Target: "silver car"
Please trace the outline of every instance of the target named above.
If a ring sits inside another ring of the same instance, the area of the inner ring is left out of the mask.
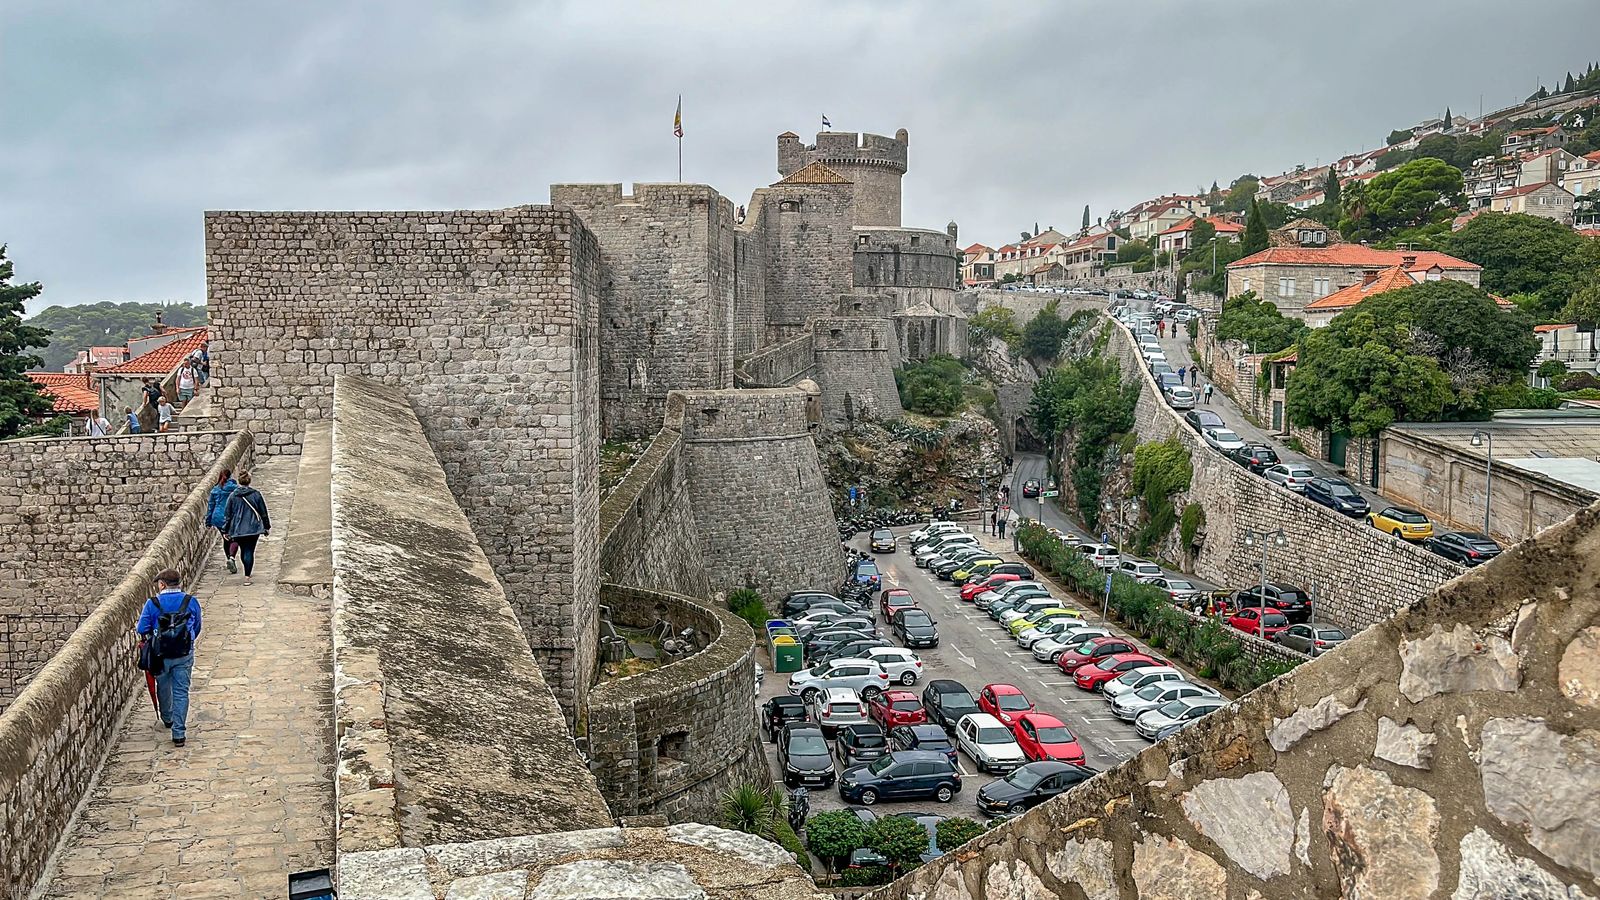
[[[1310,624],[1294,624],[1278,635],[1277,642],[1284,646],[1312,656],[1318,656],[1335,648],[1348,640],[1348,635],[1342,630],[1333,626],[1318,625],[1314,627]]]
[[[1140,713],[1134,720],[1134,725],[1139,734],[1149,740],[1158,740],[1190,722],[1221,708],[1228,703],[1224,698],[1210,696],[1195,696],[1170,701],[1163,705]]]
[[[1118,718],[1131,721],[1144,711],[1158,707],[1175,700],[1203,696],[1218,697],[1217,691],[1185,681],[1167,681],[1149,684],[1135,691],[1125,693],[1113,700],[1110,705],[1112,714]]]
[[[1101,626],[1088,625],[1081,628],[1066,629],[1059,633],[1036,641],[1031,648],[1032,655],[1039,661],[1054,663],[1068,650],[1077,646],[1089,638],[1110,635],[1109,630]]]
[[[1168,405],[1175,410],[1192,410],[1196,404],[1195,392],[1188,387],[1174,386],[1167,386],[1165,390]]]
[[[1187,679],[1181,671],[1171,666],[1147,666],[1126,671],[1102,686],[1102,696],[1109,703],[1126,693],[1140,689],[1154,683],[1169,681],[1182,681]]]
[[[1220,452],[1225,453],[1246,446],[1246,442],[1230,429],[1222,428],[1210,428],[1202,431],[1202,436],[1206,443]]]
[[[887,689],[890,685],[889,675],[881,665],[873,661],[856,658],[852,659],[839,659],[808,669],[804,669],[791,675],[787,691],[808,701],[815,695],[830,688],[850,688],[863,698],[868,699],[873,695]]]
[[[1291,463],[1281,463],[1265,470],[1262,474],[1268,480],[1281,485],[1291,490],[1303,493],[1307,484],[1316,477],[1312,469],[1306,465]]]

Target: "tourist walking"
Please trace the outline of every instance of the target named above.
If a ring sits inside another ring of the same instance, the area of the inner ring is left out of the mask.
[[[128,425],[129,434],[140,434],[141,430],[139,418],[131,407],[125,407],[124,412]]]
[[[1183,384],[1186,379],[1188,369],[1184,366],[1180,366],[1177,372],[1179,379],[1179,385]]]
[[[246,586],[251,585],[257,541],[270,533],[270,518],[264,498],[259,491],[251,486],[251,475],[247,472],[241,472],[236,475],[237,484],[230,494],[225,504],[223,531],[227,540],[237,544],[239,560],[243,567]]]
[[[196,389],[197,377],[195,365],[193,360],[187,360],[179,369],[177,376],[178,403],[180,407],[184,406],[193,399]]]
[[[158,406],[161,401],[163,396],[163,392],[158,382],[151,378],[145,378],[141,390],[145,397],[146,404],[153,410]]]
[[[1005,537],[1007,522],[1007,516],[1004,514],[998,514],[996,520],[997,536],[1002,539]]]
[[[1208,382],[1204,387],[1203,392],[1204,403],[1210,406],[1213,390],[1213,384]]]
[[[85,422],[85,433],[89,436],[106,436],[109,432],[109,422],[102,416],[97,413],[90,413]]]
[[[1199,379],[1199,370],[1197,365],[1195,366],[1191,366],[1189,371],[1190,373],[1191,386],[1197,386]]]
[[[238,572],[235,557],[239,545],[230,539],[224,530],[227,502],[237,485],[230,469],[224,468],[220,473],[216,484],[209,491],[206,524],[219,532],[224,545],[227,567],[230,574]]]
[[[163,432],[169,431],[173,418],[175,414],[175,410],[170,401],[163,396],[160,401],[157,407],[158,425],[158,431]]]
[[[150,672],[156,677],[157,707],[163,726],[170,728],[174,745],[180,747],[185,745],[195,641],[201,633],[201,605],[198,599],[182,590],[178,571],[166,570],[158,575],[156,581],[157,595],[146,601],[136,629],[146,643]]]

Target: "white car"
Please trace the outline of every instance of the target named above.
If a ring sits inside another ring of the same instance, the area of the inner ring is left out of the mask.
[[[1138,690],[1154,683],[1182,681],[1187,680],[1181,671],[1171,666],[1149,666],[1126,671],[1102,686],[1103,698],[1109,703],[1126,693]]]
[[[1316,477],[1314,472],[1307,466],[1301,464],[1287,463],[1281,463],[1265,470],[1262,474],[1268,480],[1279,484],[1291,490],[1303,493],[1307,483]]]
[[[1210,428],[1202,431],[1202,436],[1206,443],[1220,452],[1225,453],[1245,447],[1247,443],[1230,429],[1222,428]]]
[[[1020,647],[1031,650],[1038,642],[1056,637],[1064,632],[1083,627],[1083,619],[1073,616],[1054,616],[1047,620],[1024,630],[1015,638]]]
[[[1015,591],[1038,590],[1046,590],[1043,584],[1037,581],[1027,580],[1018,580],[1001,585],[991,590],[985,590],[974,596],[974,604],[985,609],[994,600],[1002,598]]]
[[[981,771],[995,773],[1008,772],[1026,763],[1027,758],[1008,728],[993,716],[987,713],[973,713],[965,716],[958,722],[955,730],[958,748],[967,753]]]
[[[948,543],[971,542],[976,542],[976,537],[965,530],[956,530],[937,533],[926,536],[922,539],[908,542],[908,546],[914,551],[925,551]]]
[[[866,724],[870,722],[867,706],[856,692],[848,688],[830,688],[824,691],[815,692],[807,702],[807,709],[811,717],[827,734],[847,725]]]
[[[1165,390],[1166,398],[1169,406],[1176,410],[1189,410],[1194,408],[1196,403],[1195,391],[1187,387],[1177,386],[1167,386]]]
[[[927,568],[933,560],[958,548],[977,548],[978,544],[976,538],[969,535],[951,535],[949,540],[943,540],[932,543],[914,551],[913,562],[918,567]]]
[[[1185,681],[1170,681],[1149,684],[1135,691],[1125,693],[1113,700],[1110,705],[1112,714],[1122,719],[1132,721],[1140,713],[1174,700],[1203,696],[1220,697],[1214,690]]]
[[[834,660],[825,664],[802,670],[791,675],[788,686],[788,692],[807,700],[824,690],[837,687],[850,688],[862,697],[870,699],[871,695],[881,692],[889,687],[889,675],[881,665],[868,659],[852,658]]]
[[[879,664],[888,674],[890,679],[906,686],[914,685],[923,673],[923,662],[914,651],[901,647],[876,647],[863,652],[860,657]]]
[[[1042,662],[1055,663],[1068,650],[1077,646],[1088,638],[1111,635],[1106,627],[1089,625],[1079,628],[1068,628],[1059,633],[1046,637],[1035,642],[1031,649],[1035,658]]]
[[[1131,558],[1123,558],[1119,564],[1118,571],[1122,574],[1142,583],[1151,578],[1161,577],[1164,573],[1160,566],[1152,563]]]
[[[1201,588],[1187,580],[1175,577],[1162,576],[1150,578],[1145,582],[1167,591],[1169,597],[1175,604],[1187,606],[1193,604],[1203,593]]]
[[[1120,559],[1120,554],[1115,546],[1104,544],[1091,544],[1085,543],[1078,546],[1079,551],[1083,553],[1092,564],[1101,569],[1114,569],[1118,566]]]
[[[912,544],[918,543],[932,536],[937,535],[956,532],[965,532],[965,527],[957,523],[945,521],[936,521],[923,528],[910,533],[908,537]]]
[[[1134,720],[1135,729],[1141,736],[1153,741],[1161,738],[1226,705],[1227,701],[1220,697],[1208,696],[1197,696],[1173,700],[1161,706],[1141,712]]]

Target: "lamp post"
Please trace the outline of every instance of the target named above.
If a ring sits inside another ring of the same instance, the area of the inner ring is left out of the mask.
[[[1269,548],[1275,547],[1281,549],[1287,545],[1287,534],[1280,528],[1270,531],[1257,531],[1247,527],[1244,531],[1243,542],[1247,548],[1260,547],[1262,553],[1259,601],[1262,606],[1266,606],[1267,558]]]
[[[1129,498],[1117,497],[1116,499],[1104,501],[1102,505],[1103,510],[1108,513],[1116,512],[1117,518],[1116,545],[1119,561],[1122,553],[1121,545],[1127,523],[1126,510],[1130,504],[1136,518],[1140,509],[1138,497]],[[1108,621],[1110,589],[1111,589],[1111,573],[1108,569],[1106,576],[1102,614],[1102,621]]]
[[[1493,462],[1492,433],[1485,431],[1475,431],[1471,438],[1471,445],[1475,447],[1486,446],[1487,453],[1485,475],[1485,495],[1483,531],[1486,537],[1490,537],[1490,517],[1492,493],[1492,468]]]

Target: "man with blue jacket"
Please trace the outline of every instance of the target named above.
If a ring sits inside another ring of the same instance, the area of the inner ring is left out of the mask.
[[[181,590],[179,572],[169,569],[160,573],[156,578],[157,596],[146,601],[137,626],[138,633],[147,641],[154,641],[158,650],[160,670],[157,676],[158,711],[164,725],[170,727],[174,746],[184,747],[193,662],[193,648],[202,628],[200,600]]]

